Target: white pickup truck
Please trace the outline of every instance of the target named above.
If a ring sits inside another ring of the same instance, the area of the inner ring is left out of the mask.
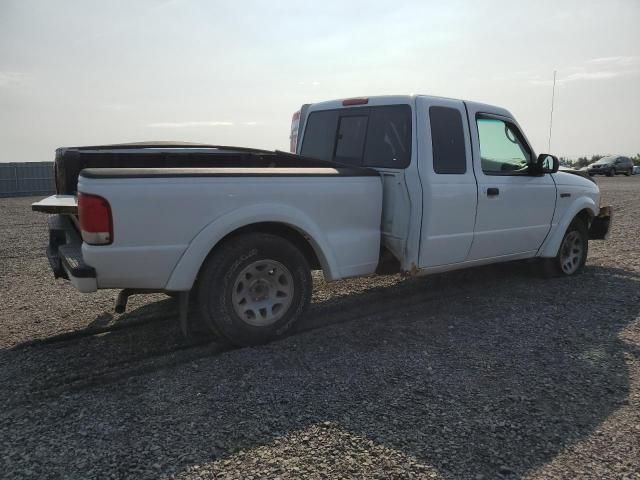
[[[116,308],[122,311],[129,294],[161,291],[179,296],[182,325],[186,328],[188,305],[196,305],[204,322],[224,340],[235,345],[256,345],[284,335],[303,314],[312,293],[311,269],[321,269],[327,281],[376,273],[427,274],[499,262],[539,257],[561,276],[579,273],[587,257],[588,239],[605,239],[609,229],[611,209],[599,206],[600,194],[596,183],[579,175],[558,171],[558,160],[550,155],[536,155],[513,116],[503,108],[459,100],[417,95],[356,98],[305,105],[294,118],[293,148],[300,154],[215,146],[138,144],[58,149],[56,156],[56,195],[35,203],[32,209],[49,213],[50,242],[47,252],[55,276],[69,279],[82,293],[111,288],[123,289]]]

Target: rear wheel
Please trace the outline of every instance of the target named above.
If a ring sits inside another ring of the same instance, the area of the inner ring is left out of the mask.
[[[199,276],[197,290],[197,302],[204,321],[209,328],[224,341],[237,346],[246,346],[262,344],[284,335],[300,317],[310,301],[312,285],[309,265],[303,254],[287,240],[271,234],[254,233],[233,238],[216,249],[206,261]]]
[[[631,176],[633,173],[633,168],[631,168],[624,174],[627,176]]]
[[[570,225],[564,235],[560,248],[556,257],[547,259],[546,268],[547,274],[554,276],[570,276],[581,272],[584,267],[587,258],[588,250],[588,234],[587,227],[584,221],[579,218],[575,218]]]

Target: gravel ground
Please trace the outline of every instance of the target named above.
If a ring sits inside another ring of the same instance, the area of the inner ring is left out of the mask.
[[[407,280],[395,276],[366,278],[327,284],[317,277],[313,305],[293,336],[263,347],[234,350],[223,349],[200,331],[184,341],[179,334],[175,303],[162,295],[132,298],[127,314],[113,315],[114,290],[81,296],[62,280],[53,280],[44,253],[47,235],[44,216],[28,211],[32,198],[0,199],[0,384],[0,475],[9,478],[282,478],[626,478],[640,479],[640,177],[599,178],[604,202],[615,206],[614,228],[608,242],[592,242],[585,273],[573,278],[545,280],[532,273],[530,264],[514,263]]]

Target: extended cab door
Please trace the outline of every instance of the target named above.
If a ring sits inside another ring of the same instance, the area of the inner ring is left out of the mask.
[[[419,256],[419,267],[424,268],[459,263],[466,260],[473,240],[477,198],[477,186],[473,171],[470,135],[464,103],[456,100],[427,97],[418,97],[416,101],[417,111],[418,159],[419,174],[423,190],[423,210]]]
[[[535,160],[535,155],[514,119],[502,113],[493,113],[479,105],[467,104],[474,156],[474,169],[478,184],[478,204],[473,243],[468,260],[474,260],[513,255],[526,257],[535,255],[550,230],[556,202],[556,187],[551,175],[530,174],[528,165]]]
[[[417,223],[413,221],[411,215],[416,215],[419,219],[420,211],[412,208],[412,199],[406,182],[413,182],[415,178],[406,179],[406,175],[413,163],[413,108],[406,97],[381,97],[370,99],[358,98],[356,103],[346,101],[310,107],[302,135],[300,152],[303,156],[376,169],[381,176],[383,191],[382,215],[380,229],[382,244],[402,262],[407,258],[405,252],[411,226]]]

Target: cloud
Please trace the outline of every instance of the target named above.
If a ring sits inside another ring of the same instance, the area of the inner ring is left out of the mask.
[[[583,80],[602,80],[617,77],[622,75],[622,72],[606,71],[597,71],[595,72],[580,72],[571,74],[565,77],[560,79],[560,82],[569,82]]]
[[[233,122],[225,121],[187,121],[183,122],[161,122],[148,124],[147,126],[153,128],[190,128],[205,127],[228,126],[232,126],[235,124]]]
[[[130,105],[115,103],[111,104],[105,104],[101,106],[102,109],[107,111],[116,112],[131,110],[132,107]]]
[[[557,79],[557,84],[561,85],[568,83],[580,81],[600,81],[630,75],[636,74],[640,72],[640,56],[613,56],[609,57],[600,57],[587,60],[581,64],[567,67],[558,70]],[[543,79],[539,76],[527,80],[530,84],[535,85],[550,86],[554,81],[549,78]]]
[[[640,65],[640,56],[612,56],[610,57],[603,57],[591,59],[586,62],[590,64],[603,65],[629,66],[632,65]]]
[[[7,87],[17,84],[22,83],[29,78],[26,74],[20,72],[16,72],[6,71],[4,72],[0,71],[0,88]]]
[[[583,80],[605,80],[621,76],[624,73],[608,71],[598,71],[592,72],[582,71],[563,76],[558,72],[556,84],[560,85]],[[553,84],[553,79],[543,79],[536,78],[529,80],[529,83],[533,85],[549,86]]]
[[[309,86],[316,87],[320,85],[320,82],[316,80],[312,80],[314,81],[299,81],[298,84],[300,86]]]

